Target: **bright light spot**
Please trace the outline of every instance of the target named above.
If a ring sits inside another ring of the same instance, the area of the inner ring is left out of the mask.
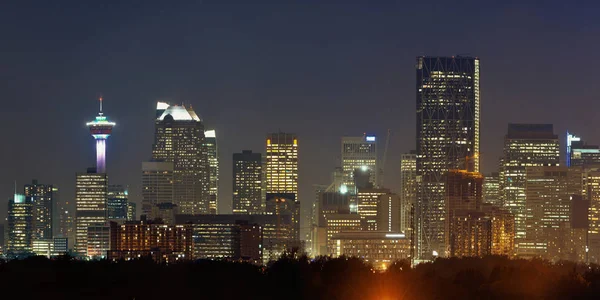
[[[340,187],[339,192],[342,194],[346,194],[348,191],[348,189],[346,185],[344,184],[343,183]]]
[[[432,251],[433,256],[437,257],[438,256],[438,252],[434,250],[433,253]]]
[[[361,165],[361,169],[364,173],[365,172],[369,169],[368,166],[363,165],[362,167]]]

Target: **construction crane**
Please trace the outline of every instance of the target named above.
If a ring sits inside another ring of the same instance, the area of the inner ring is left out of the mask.
[[[386,141],[385,144],[383,157],[382,164],[380,170],[380,175],[379,182],[380,180],[380,185],[383,186],[385,182],[384,183],[385,167],[387,159],[387,155],[389,144],[391,131],[389,128],[387,131]]]

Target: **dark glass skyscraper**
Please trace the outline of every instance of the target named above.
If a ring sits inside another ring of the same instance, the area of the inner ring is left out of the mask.
[[[107,206],[107,214],[108,220],[115,221],[124,221],[128,220],[127,218],[128,202],[128,192],[126,188],[121,185],[109,185],[108,189]]]
[[[209,188],[209,163],[207,151],[204,143],[205,139],[204,126],[202,121],[191,107],[175,105],[159,102],[157,106],[157,118],[155,122],[155,140],[153,146],[153,159],[157,161],[173,162],[173,203],[178,205],[181,214],[208,214],[210,205]]]
[[[25,196],[31,198],[33,206],[33,215],[34,237],[36,239],[51,239],[53,236],[52,215],[53,217],[54,189],[52,185],[39,184],[37,180],[33,180],[32,183],[24,186],[24,190]]]
[[[9,200],[8,207],[8,230],[7,251],[9,255],[15,255],[17,256],[30,253],[32,252],[33,238],[34,231],[33,228],[33,205],[31,197],[25,197],[24,195],[15,193],[13,199]]]
[[[250,150],[243,150],[242,153],[233,153],[233,214],[259,214],[262,210],[262,187],[263,183],[262,178],[262,157],[261,153],[254,153]]]
[[[463,169],[479,172],[480,125],[479,58],[455,56],[451,57],[418,57],[416,61],[416,72],[417,146],[417,174],[418,182],[416,223],[417,243],[417,256],[427,259],[437,255],[444,256],[446,251],[444,232],[445,201],[444,176],[449,169]]]

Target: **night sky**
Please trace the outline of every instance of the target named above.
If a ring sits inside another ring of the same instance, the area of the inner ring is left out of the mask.
[[[84,124],[98,113],[97,95],[104,94],[106,114],[118,124],[108,142],[107,167],[111,184],[129,184],[131,199],[140,202],[141,162],[151,156],[156,100],[190,103],[209,127],[217,130],[220,159],[220,212],[231,211],[231,154],[246,149],[264,153],[265,133],[278,131],[295,132],[299,137],[300,199],[306,212],[314,198],[313,184],[330,184],[331,172],[339,162],[341,135],[378,134],[382,150],[386,129],[391,129],[385,186],[399,190],[399,155],[415,148],[415,57],[421,55],[472,55],[481,58],[482,148],[483,172],[496,171],[508,122],[553,123],[561,138],[567,128],[593,143],[600,143],[600,134],[594,127],[600,105],[596,104],[600,90],[600,26],[597,15],[600,4],[564,1],[499,1],[485,5],[480,1],[410,1],[301,1],[56,1],[3,1],[0,5],[0,95],[3,144],[0,148],[0,218],[5,219],[7,199],[12,198],[14,179],[20,188],[33,178],[60,186],[62,199],[74,198],[75,173],[94,165],[94,142]]]

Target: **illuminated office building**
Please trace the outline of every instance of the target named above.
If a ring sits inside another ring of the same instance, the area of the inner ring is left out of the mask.
[[[55,196],[54,194],[55,188],[51,185],[39,184],[37,180],[33,180],[32,183],[24,186],[24,192],[25,196],[31,198],[34,207],[33,212],[34,239],[51,239],[53,235],[53,208]]]
[[[218,151],[216,134],[216,130],[206,130],[205,133],[205,145],[208,157],[209,165],[209,171],[210,175],[209,180],[209,214],[217,214],[218,206],[218,200],[219,166]]]
[[[581,138],[567,132],[566,162],[566,165],[569,167],[574,166],[591,166],[600,164],[600,147],[597,145],[589,145],[582,141]]]
[[[540,166],[558,166],[560,157],[558,136],[553,133],[553,124],[508,124],[508,132],[504,140],[504,153],[501,162],[499,178],[500,198],[503,207],[512,213],[515,217],[515,229],[516,247],[519,248],[519,241],[525,238],[526,230],[526,195],[525,190],[527,181],[526,176],[526,168]]]
[[[7,222],[8,227],[7,254],[17,256],[26,255],[32,252],[32,249],[34,237],[34,222],[33,218],[34,212],[34,204],[31,198],[24,195],[15,193],[13,198],[9,200],[8,207],[8,215]]]
[[[328,255],[327,248],[327,220],[330,215],[343,215],[350,214],[349,199],[348,193],[332,192],[327,192],[327,187],[321,187],[316,195],[318,197],[313,206],[313,213],[311,233],[311,248],[313,252],[313,256],[324,255]]]
[[[299,243],[300,239],[300,202],[298,198],[298,139],[295,134],[279,132],[267,135],[266,142],[266,203],[266,213],[275,215],[288,214],[291,216],[293,224],[292,228],[295,241]]]
[[[398,261],[410,258],[410,251],[411,245],[410,240],[406,238],[404,234],[378,231],[370,231],[366,232],[343,232],[333,235],[332,242],[334,246],[333,257],[338,257],[342,256],[351,257],[358,257],[362,259],[367,263],[371,264],[373,268],[382,271],[386,270],[388,266],[396,261]]]
[[[233,153],[233,214],[256,214],[262,212],[262,188],[263,184],[262,175],[262,157],[261,153],[254,153],[250,150],[243,150],[242,153]]]
[[[290,216],[260,215],[176,215],[176,224],[191,224],[193,229],[194,251],[193,258],[220,259],[229,258],[238,259],[236,253],[244,253],[248,260],[255,259],[260,251],[262,255],[262,262],[265,264],[280,257],[283,252],[291,250],[293,246],[292,230],[292,222]],[[254,239],[261,236],[260,243]]]
[[[156,161],[142,162],[142,214],[145,215],[150,219],[154,219],[156,217],[151,215],[152,209],[155,206],[162,203],[173,203],[174,181],[174,166],[172,162]]]
[[[389,189],[367,188],[358,189],[357,197],[358,201],[358,214],[364,221],[364,230],[375,231],[380,231],[385,229],[378,228],[378,209],[380,205],[380,196],[385,195],[391,195],[390,191]]]
[[[445,207],[444,175],[450,169],[458,169],[465,166],[468,171],[479,172],[480,130],[480,63],[479,58],[454,56],[452,57],[417,57],[416,66],[417,138],[417,173],[418,187],[415,217],[417,240],[417,256],[423,259],[430,259],[434,253],[443,253],[445,249],[444,227]]]
[[[266,142],[266,148],[267,152],[266,159],[266,193],[287,193],[294,194],[294,199],[298,201],[298,140],[295,134],[279,132],[267,135]]]
[[[485,176],[483,183],[483,202],[496,206],[501,207],[502,203],[500,202],[499,177],[499,173],[495,172]]]
[[[375,135],[365,135],[357,137],[342,137],[341,144],[341,161],[343,173],[343,182],[346,186],[352,195],[356,195],[356,189],[353,176],[355,170],[360,169],[365,169],[370,171],[369,181],[374,187],[378,186],[378,174],[377,145]]]
[[[411,238],[413,220],[412,211],[416,202],[417,193],[416,170],[416,162],[417,158],[416,151],[411,151],[410,153],[402,154],[401,157],[401,168],[400,172],[401,188],[400,196],[401,204],[401,232],[404,232],[408,238]]]
[[[207,151],[205,144],[204,126],[202,121],[191,107],[182,106],[158,102],[157,107],[157,117],[155,123],[155,132],[153,148],[153,161],[173,162],[173,198],[172,203],[177,204],[182,214],[210,214],[210,165]]]
[[[127,189],[120,185],[109,185],[108,189],[107,202],[107,216],[108,220],[113,221],[126,221],[127,219],[128,193]]]
[[[137,219],[137,207],[136,203],[130,201],[128,202],[127,203],[127,216],[126,220],[129,221],[136,221]]]
[[[327,252],[328,255],[333,255],[335,252],[335,246],[333,243],[332,237],[336,234],[343,232],[349,232],[360,231],[363,229],[365,221],[357,214],[328,214],[326,218],[326,229],[325,234],[326,238]]]
[[[589,202],[588,219],[588,244],[589,248],[588,263],[600,263],[600,167],[595,167],[593,168],[584,168],[584,177],[585,181],[584,192],[586,193],[586,197]]]
[[[446,190],[445,209],[446,214],[445,219],[446,254],[451,256],[450,245],[452,240],[451,237],[456,230],[452,227],[453,225],[454,215],[463,212],[480,211],[482,203],[482,193],[483,177],[481,173],[473,172],[469,172],[465,170],[452,169],[447,172],[446,176],[445,192]]]
[[[93,259],[104,259],[108,257],[107,254],[110,249],[110,222],[105,224],[96,224],[88,226],[87,241],[87,250],[86,254],[88,258]]]
[[[76,204],[75,223],[76,228],[75,233],[75,250],[77,254],[83,256],[87,255],[88,237],[88,227],[106,223],[107,219],[108,176],[104,173],[96,173],[95,168],[91,168],[85,173],[78,173],[76,176],[76,191],[75,200]]]
[[[170,225],[141,221],[135,221],[122,224],[118,224],[114,222],[110,222],[110,249],[107,254],[110,260],[125,260],[136,259],[140,257],[150,257],[155,261],[161,263],[166,263],[184,260],[191,260],[193,256],[194,241],[192,225],[187,224],[183,225]]]
[[[68,249],[72,249],[75,238],[74,233],[74,209],[72,201],[64,200],[56,196],[58,193],[58,188],[55,187],[54,195],[55,199],[55,209],[56,213],[54,218],[55,220],[54,232],[53,236],[57,237],[64,238],[69,242]]]
[[[554,261],[563,260],[580,260],[575,257],[585,252],[585,240],[580,241],[580,249],[573,249],[569,251],[568,247],[577,246],[568,242],[582,234],[585,235],[586,229],[574,228],[572,221],[573,205],[573,196],[581,197],[582,187],[582,172],[580,168],[552,167],[527,167],[525,194],[526,192],[526,238],[518,244],[518,254],[522,256],[539,256]],[[587,217],[584,212],[583,218]]]

